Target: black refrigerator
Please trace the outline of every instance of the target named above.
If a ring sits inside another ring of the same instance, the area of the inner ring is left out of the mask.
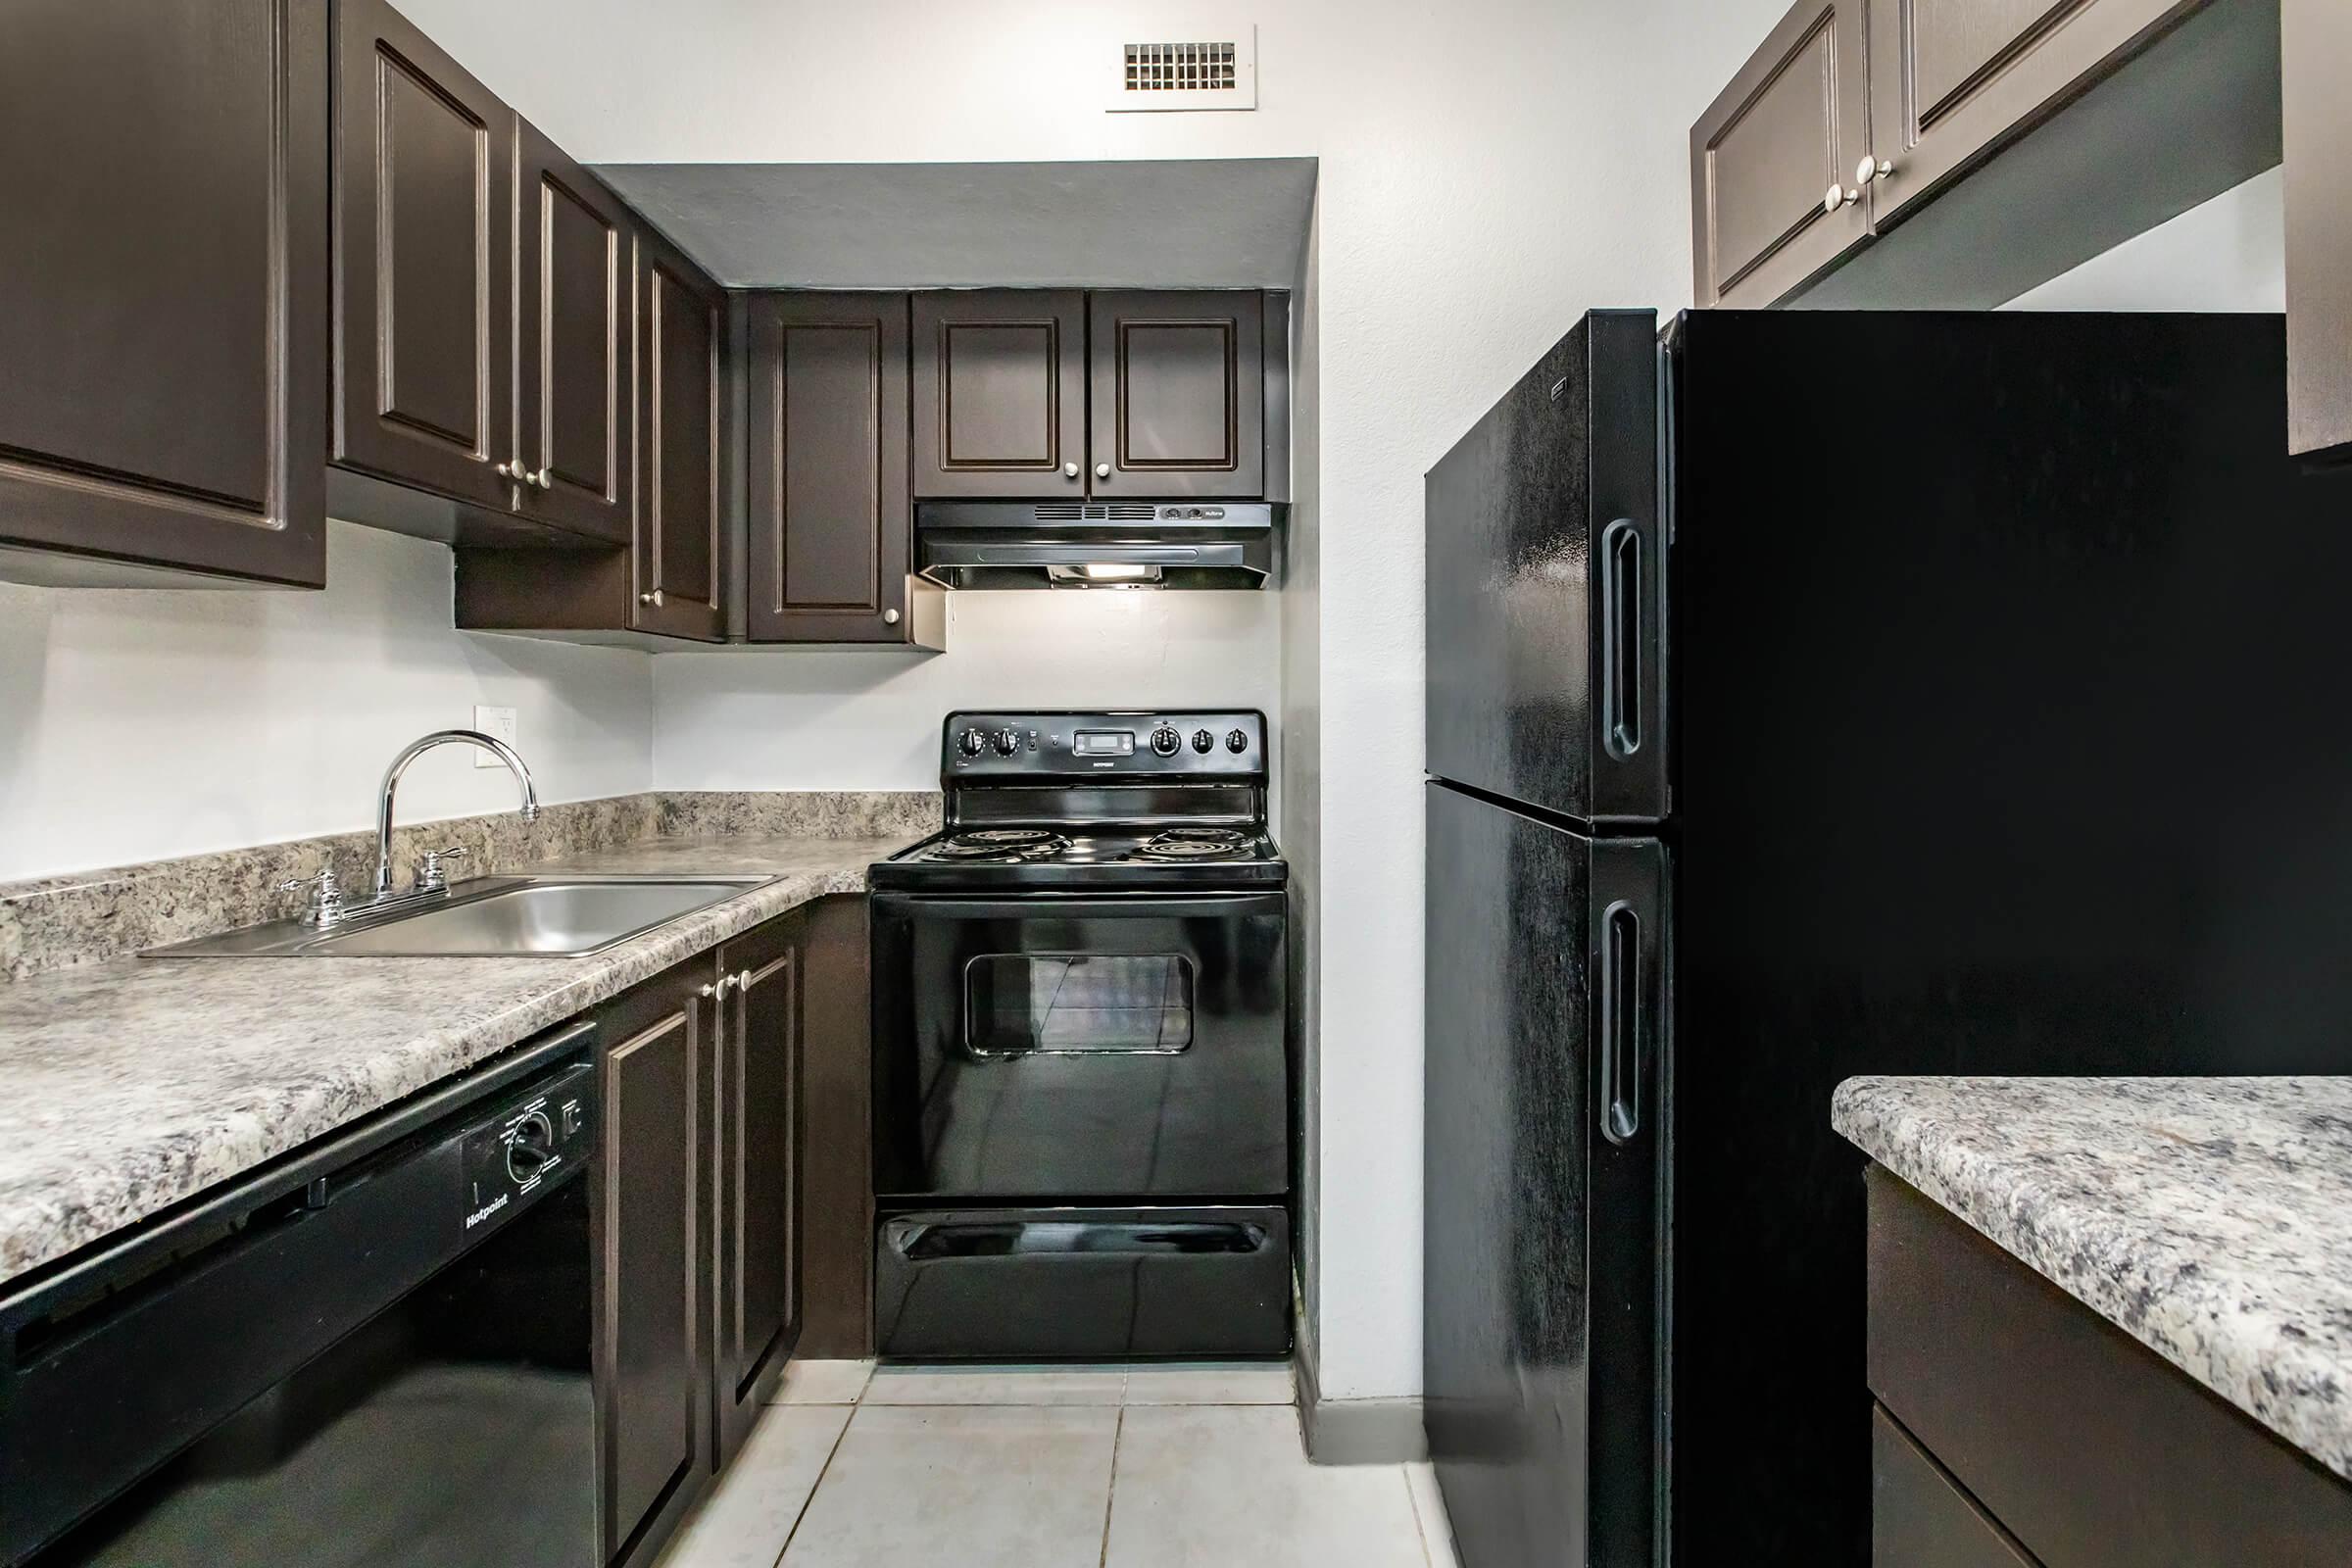
[[[1431,1449],[1465,1566],[1869,1562],[1869,1396],[1864,1383],[1863,1158],[1829,1126],[1831,1091],[1852,1074],[2352,1072],[2352,478],[2304,472],[2285,455],[2284,328],[2278,317],[1770,313],[1586,316],[1428,475],[1425,1401]]]

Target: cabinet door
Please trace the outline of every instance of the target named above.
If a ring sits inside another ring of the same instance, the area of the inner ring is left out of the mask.
[[[1264,494],[1264,392],[1263,297],[1255,291],[1171,292],[1101,291],[1089,295],[1091,493],[1098,496],[1183,497],[1256,499]]]
[[[139,581],[138,564],[311,586],[323,582],[324,304],[328,31],[322,8],[297,0],[221,0],[208,5],[158,6],[138,0],[19,0],[8,7],[0,55],[0,145],[11,149],[0,232],[0,541],[85,558],[16,557],[0,575],[58,581]]]
[[[630,305],[631,224],[626,211],[605,187],[527,122],[517,122],[515,181],[517,197],[516,450],[527,470],[518,510],[556,526],[624,544],[630,537]]]
[[[759,296],[750,305],[748,633],[753,641],[906,642],[916,638],[929,618],[921,591],[909,583],[912,527],[907,483],[907,296],[888,293],[780,293]]]
[[[953,498],[1076,499],[1084,494],[1086,448],[1086,299],[1076,291],[924,292],[912,298],[914,494],[917,499]]]
[[[1755,307],[1770,304],[1832,264],[1870,234],[1870,192],[1853,181],[1870,134],[1863,0],[1800,0],[1690,130],[1694,296],[1700,306]]]
[[[335,273],[333,462],[502,513],[515,497],[499,468],[519,456],[514,425],[513,264],[514,116],[504,104],[381,0],[338,0],[334,223]]]
[[[686,976],[707,972],[708,965],[652,983],[614,1005],[609,1014],[602,1091],[605,1116],[597,1228],[600,1239],[597,1349],[604,1451],[606,1557],[611,1560],[643,1532],[687,1505],[709,1464],[707,1409],[710,1367],[704,1288],[708,1264],[704,1190],[708,1076],[705,1004]]]
[[[720,1464],[739,1448],[794,1348],[800,1325],[799,1182],[801,942],[805,922],[796,915],[770,924],[721,949],[722,1020],[717,1060],[718,1234],[715,1393]]]
[[[2072,99],[2075,91],[2143,44],[2161,26],[2200,8],[2203,0],[1870,0],[1871,157],[1890,167],[1874,184],[1875,219],[1880,223]],[[1849,182],[1856,178],[1859,150],[1841,166]]]
[[[2284,0],[2281,14],[2285,204],[2286,319],[2290,451],[2334,460],[2352,459],[2352,200],[2347,197],[2343,172],[2352,162],[2352,9],[2339,0]]]
[[[635,517],[634,580],[629,611],[635,629],[715,641],[726,635],[721,514],[722,482],[720,348],[725,332],[724,296],[705,275],[659,237],[640,229],[635,240],[636,384],[639,498]]]

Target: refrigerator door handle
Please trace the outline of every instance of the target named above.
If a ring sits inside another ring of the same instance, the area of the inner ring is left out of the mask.
[[[1600,987],[1600,1122],[1602,1134],[1611,1144],[1626,1144],[1640,1135],[1642,1121],[1642,945],[1640,915],[1629,902],[1613,902],[1603,913]]]
[[[1632,519],[1620,517],[1606,526],[1601,537],[1602,598],[1601,686],[1603,745],[1614,759],[1625,761],[1640,750],[1642,739],[1642,533]]]

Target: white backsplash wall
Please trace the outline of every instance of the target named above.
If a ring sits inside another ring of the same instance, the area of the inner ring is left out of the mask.
[[[45,589],[0,583],[0,882],[370,826],[380,774],[400,746],[431,729],[469,725],[476,703],[516,708],[519,748],[548,803],[636,792],[651,786],[652,662],[637,652],[462,634],[451,629],[453,555],[440,545],[334,521],[328,526],[328,588],[322,592]],[[496,810],[516,799],[506,769],[475,770],[469,749],[447,748],[416,761],[400,791],[403,821]]]
[[[733,650],[662,655],[655,660],[655,786],[677,789],[932,789],[938,786],[940,724],[951,710],[998,707],[1255,707],[1273,717],[1280,708],[1279,598],[1271,592],[1034,591],[951,593],[948,654],[926,655],[898,651]]]

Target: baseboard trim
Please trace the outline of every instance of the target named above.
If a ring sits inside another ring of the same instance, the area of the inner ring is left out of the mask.
[[[1319,1465],[1384,1464],[1410,1462],[1426,1457],[1427,1446],[1421,1399],[1409,1396],[1329,1400],[1320,1394],[1311,1343],[1302,1331],[1296,1340],[1294,1366],[1302,1437],[1309,1461]]]

